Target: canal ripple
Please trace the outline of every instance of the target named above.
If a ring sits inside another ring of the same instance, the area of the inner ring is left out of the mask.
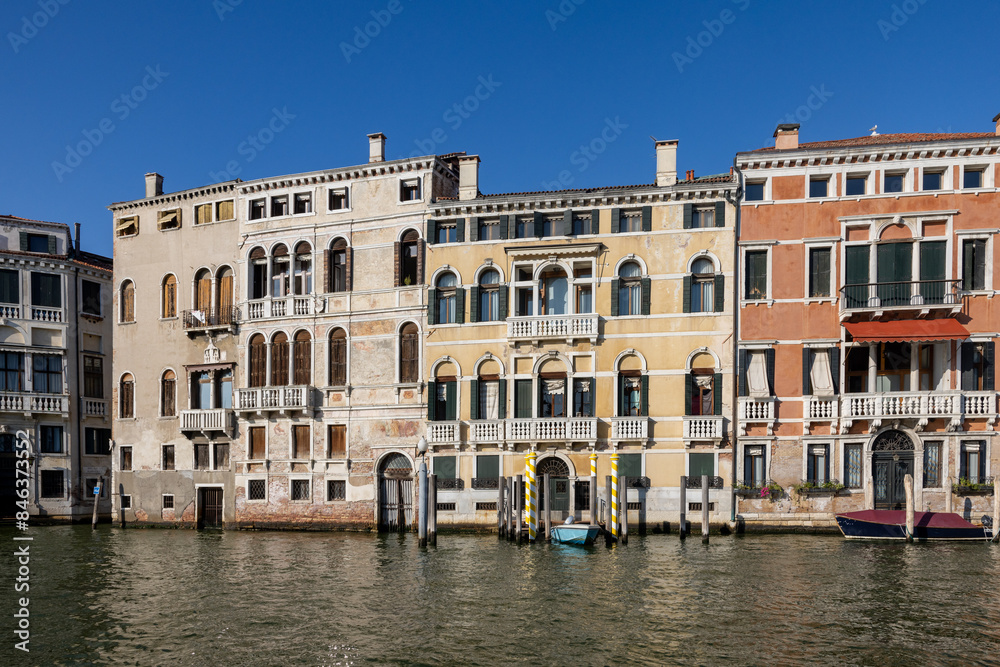
[[[13,651],[10,641],[0,652],[3,665],[335,665],[386,664],[525,665],[682,664],[797,665],[808,664],[889,665],[996,665],[1000,659],[1000,547],[983,543],[918,545],[847,542],[830,536],[760,536],[714,537],[709,545],[670,536],[633,537],[628,547],[583,549],[557,545],[518,547],[488,536],[441,535],[437,549],[419,550],[414,536],[331,533],[268,533],[117,529],[61,526],[32,528],[31,656]],[[13,563],[8,556],[2,564],[5,581],[13,580]],[[0,536],[10,544],[13,531],[2,529]]]

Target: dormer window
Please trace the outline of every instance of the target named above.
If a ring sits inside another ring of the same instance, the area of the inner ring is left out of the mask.
[[[271,217],[279,217],[288,215],[288,197],[287,196],[275,197],[271,199]]]
[[[257,199],[250,202],[249,220],[256,220],[265,218],[266,212],[265,199]]]

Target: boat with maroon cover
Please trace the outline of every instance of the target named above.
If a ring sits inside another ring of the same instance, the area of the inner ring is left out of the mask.
[[[867,539],[906,540],[906,510],[865,510],[837,514],[836,519],[839,527],[846,539]],[[992,538],[991,532],[988,527],[971,523],[955,513],[939,512],[914,512],[914,541],[960,540],[982,540]]]

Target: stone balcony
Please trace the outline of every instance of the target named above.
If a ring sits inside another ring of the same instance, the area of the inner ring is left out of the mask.
[[[297,296],[271,297],[248,301],[246,305],[246,319],[252,321],[276,318],[283,318],[299,316],[308,316],[316,314],[321,310],[317,306],[317,299],[310,295],[298,295]]]
[[[960,430],[965,417],[984,418],[991,427],[997,418],[996,393],[991,391],[983,392],[943,391],[857,393],[844,395],[841,399],[841,433],[847,433],[855,420],[869,420],[869,431],[873,432],[879,428],[884,420],[916,420],[915,429],[920,431],[932,419],[946,420],[948,430]]]
[[[507,336],[509,340],[517,342],[522,341],[529,341],[535,343],[552,340],[564,340],[569,344],[578,339],[586,339],[592,344],[596,344],[598,335],[598,314],[575,314],[573,315],[555,315],[508,317],[507,322]]]
[[[0,413],[19,413],[29,416],[33,414],[47,414],[68,417],[69,413],[69,396],[61,394],[52,394],[21,392],[0,392]]]
[[[243,388],[237,389],[236,398],[236,411],[244,413],[255,412],[259,414],[270,412],[278,412],[285,413],[305,410],[310,407],[310,399],[311,387],[303,385],[292,385],[288,386]]]
[[[224,307],[226,308],[199,310],[184,310],[182,316],[183,329],[188,333],[193,334],[218,330],[234,330],[239,320],[239,309],[232,307]]]
[[[648,440],[649,434],[649,421],[648,417],[627,416],[611,418],[611,439],[615,441],[644,441]]]
[[[199,432],[207,435],[218,432],[224,433],[228,435],[232,435],[233,419],[233,409],[195,409],[182,411],[180,415],[181,431],[190,432]]]
[[[740,397],[738,403],[739,432],[741,436],[745,436],[747,426],[751,424],[765,424],[769,436],[773,435],[773,431],[776,418],[776,399],[772,397]]]
[[[461,442],[461,427],[462,423],[459,421],[445,421],[441,422],[428,422],[427,427],[427,440],[430,445],[453,445],[458,446]]]
[[[686,440],[711,440],[719,442],[724,438],[724,416],[700,415],[702,416],[683,416],[683,438]]]
[[[505,420],[501,419],[493,420],[474,420],[469,422],[469,440],[471,445],[476,446],[483,444],[502,444],[505,440]]]
[[[506,440],[511,443],[518,442],[592,442],[597,440],[597,419],[592,417],[585,418],[527,418],[506,420]]]
[[[20,319],[21,309],[19,305],[13,304],[0,304],[0,319]]]
[[[84,417],[91,417],[107,419],[109,412],[109,404],[108,400],[104,399],[82,398],[82,412]]]
[[[55,323],[60,323],[65,321],[64,312],[62,308],[51,308],[36,306],[30,306],[31,319],[35,321]]]

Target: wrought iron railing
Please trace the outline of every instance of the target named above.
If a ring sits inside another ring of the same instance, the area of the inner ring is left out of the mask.
[[[702,489],[702,475],[695,475],[686,477],[686,489]],[[722,489],[724,485],[723,477],[718,476],[708,476],[709,489]]]
[[[843,309],[869,309],[935,305],[944,305],[949,306],[959,304],[961,300],[959,292],[962,288],[962,280],[925,280],[913,281],[884,282],[846,285],[840,289]]]
[[[625,484],[627,488],[635,488],[646,489],[650,488],[650,478],[643,476],[637,477],[626,477],[626,481]]]
[[[472,479],[471,488],[475,490],[495,490],[499,489],[499,478],[491,477],[476,477]]]
[[[436,489],[447,490],[460,490],[464,489],[464,481],[460,478],[445,478],[437,477]]]
[[[230,326],[238,322],[239,318],[239,311],[237,307],[233,306],[214,309],[190,310],[183,311],[183,316],[182,320],[184,329],[197,329],[217,327],[225,327]]]

